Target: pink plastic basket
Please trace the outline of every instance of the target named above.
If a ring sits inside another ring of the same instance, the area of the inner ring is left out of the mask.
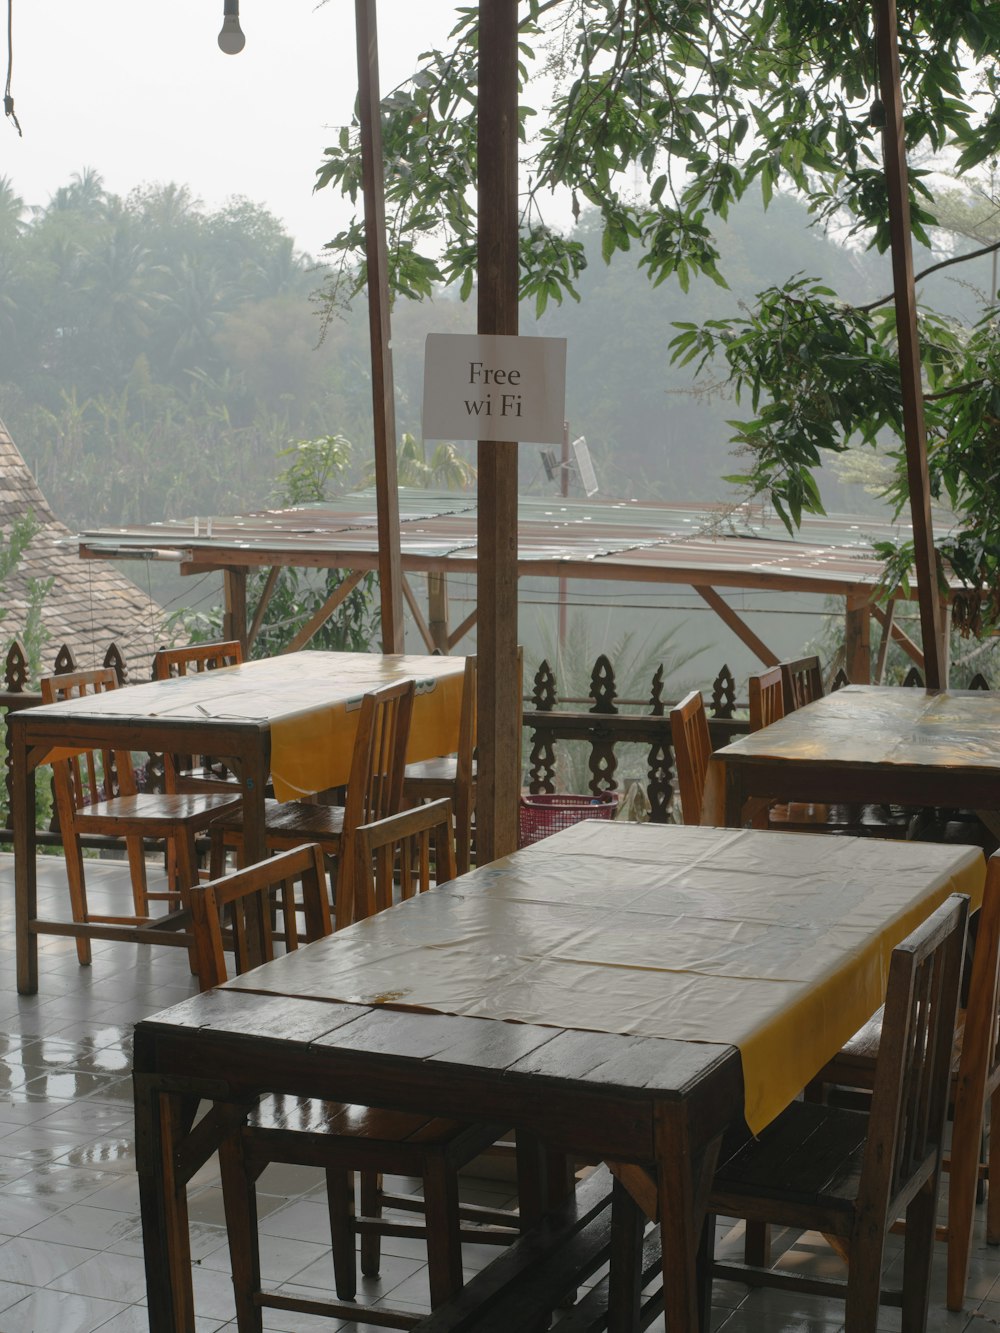
[[[535,795],[521,798],[519,810],[519,846],[525,847],[553,833],[587,819],[612,819],[619,807],[617,793],[607,792],[596,796],[560,793]]]

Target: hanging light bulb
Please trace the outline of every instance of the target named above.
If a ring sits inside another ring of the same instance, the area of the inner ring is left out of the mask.
[[[223,25],[218,37],[218,45],[223,52],[229,55],[235,55],[242,51],[245,45],[245,36],[240,26],[239,17],[239,0],[224,0],[224,18]]]

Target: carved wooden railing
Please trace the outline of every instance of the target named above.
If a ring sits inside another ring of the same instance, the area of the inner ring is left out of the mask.
[[[530,734],[527,755],[527,784],[530,794],[555,793],[559,742],[584,741],[590,745],[588,792],[595,795],[619,789],[617,747],[631,742],[646,746],[645,792],[652,821],[666,823],[670,819],[674,785],[673,756],[668,711],[676,699],[665,700],[664,668],[660,666],[652,678],[649,698],[637,705],[647,710],[641,713],[620,711],[636,702],[618,699],[613,664],[602,654],[593,665],[588,700],[566,699],[562,704],[591,703],[585,711],[559,706],[556,678],[548,662],[542,662],[534,678],[528,707],[523,714],[523,724]],[[725,744],[734,736],[749,730],[746,717],[737,717],[736,684],[729,667],[724,665],[713,682],[708,710],[713,749]]]
[[[40,692],[27,688],[32,673],[22,644],[15,640],[8,651],[4,663],[4,687],[0,692],[0,709],[4,710],[3,732],[4,746],[4,783],[7,796],[7,816],[0,830],[0,842],[9,842],[12,828],[10,793],[11,789],[10,750],[6,720],[9,714],[40,705],[42,701]],[[116,644],[111,642],[104,656],[101,666],[114,670],[120,686],[128,685],[130,677],[126,660]],[[52,661],[52,674],[63,674],[79,669],[70,647],[62,645]],[[52,819],[47,828],[38,830],[36,836],[40,845],[62,845],[54,798]],[[84,845],[96,848],[118,847],[125,845],[110,836],[86,835],[80,839]],[[146,767],[154,786],[158,778],[162,785],[162,756],[150,755]]]

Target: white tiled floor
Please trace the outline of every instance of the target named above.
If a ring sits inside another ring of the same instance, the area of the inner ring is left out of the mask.
[[[0,1206],[0,1333],[143,1333],[148,1328],[132,1133],[130,1047],[133,1022],[194,992],[183,950],[95,942],[93,967],[80,969],[72,940],[43,936],[40,945],[40,988],[36,997],[17,996],[13,928],[13,860],[0,853]],[[329,1294],[333,1272],[322,1240],[327,1224],[321,1181],[314,1174],[299,1168],[270,1169],[261,1179],[262,1263],[269,1282],[295,1292]],[[198,1333],[236,1328],[218,1178],[210,1166],[195,1179],[190,1200]],[[737,1284],[716,1283],[713,1326],[729,1333],[833,1333],[843,1327],[840,1305],[819,1298],[747,1289]],[[943,1308],[943,1245],[936,1248],[930,1331],[985,1333],[1000,1326],[1000,1250],[985,1247],[979,1217],[967,1311],[952,1316]],[[428,1309],[421,1244],[405,1240],[386,1240],[382,1274],[378,1282],[364,1281],[363,1299]],[[128,892],[122,864],[88,862],[88,881],[95,904],[106,893],[120,905]],[[52,915],[65,916],[65,883],[60,858],[40,858],[40,903],[52,900]],[[819,1236],[807,1235],[788,1249],[787,1260],[838,1272],[840,1264]],[[329,1320],[265,1310],[265,1327],[278,1333],[334,1329]],[[485,1202],[507,1202],[509,1187],[494,1180],[469,1180],[469,1197]],[[493,1256],[487,1248],[467,1246],[464,1256],[469,1275]],[[886,1309],[879,1326],[888,1332],[899,1328],[898,1314]],[[368,1333],[372,1326],[350,1323],[339,1326]],[[728,1244],[738,1249],[739,1231],[730,1234]]]

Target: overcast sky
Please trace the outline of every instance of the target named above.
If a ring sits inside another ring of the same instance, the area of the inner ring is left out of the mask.
[[[241,0],[241,22],[247,45],[239,56],[225,56],[217,46],[224,0],[13,0],[13,94],[23,138],[0,116],[0,170],[29,204],[45,204],[57,188],[88,166],[100,171],[109,190],[122,194],[143,183],[183,182],[210,208],[239,193],[267,206],[283,221],[301,249],[316,255],[348,214],[332,190],[312,194],[313,175],[336,128],[350,118],[357,87],[352,0]],[[452,0],[379,0],[381,87],[384,93],[410,71],[421,49],[442,43],[455,18]],[[6,5],[0,9],[0,71],[6,79]]]

